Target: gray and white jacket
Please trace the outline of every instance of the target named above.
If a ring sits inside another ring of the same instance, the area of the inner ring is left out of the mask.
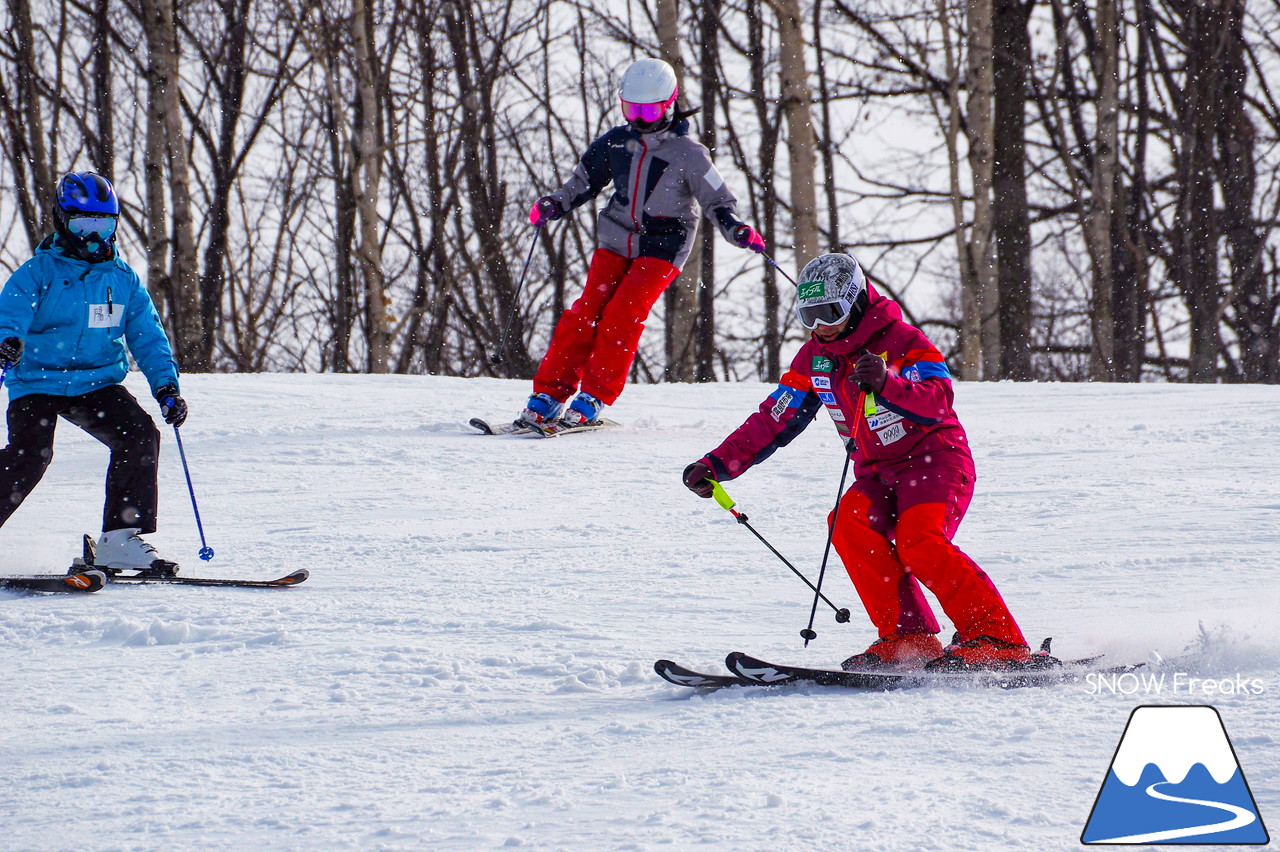
[[[736,217],[736,199],[713,164],[708,149],[689,135],[689,121],[681,119],[667,129],[643,135],[625,124],[611,129],[588,147],[565,186],[550,195],[568,212],[595,197],[612,181],[615,191],[597,219],[597,245],[628,258],[643,256],[663,259],[681,268],[689,254],[698,225],[698,205],[719,228],[726,240],[733,242],[733,231],[743,223]]]

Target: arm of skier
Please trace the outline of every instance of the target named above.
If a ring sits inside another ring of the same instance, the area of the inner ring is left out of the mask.
[[[30,329],[40,297],[41,285],[35,270],[36,260],[25,262],[13,273],[0,291],[0,340],[14,337],[24,340]]]
[[[178,370],[167,335],[149,293],[133,274],[131,290],[125,316],[125,340],[131,354],[146,377],[154,396],[161,388],[171,388],[175,396],[178,391]]]
[[[768,458],[779,448],[788,444],[812,422],[821,404],[808,376],[793,369],[786,373],[777,389],[762,402],[758,410],[703,459],[718,480],[731,480]]]
[[[897,361],[897,371],[888,371],[878,397],[885,406],[917,423],[928,425],[939,422],[947,417],[952,408],[954,396],[950,373],[940,352],[932,346],[911,349],[904,357]]]
[[[539,204],[546,200],[553,202],[557,209],[554,215],[546,218],[558,219],[598,195],[613,180],[609,165],[609,147],[618,142],[617,135],[620,129],[616,128],[592,143],[580,159],[569,179],[561,188],[540,200]]]
[[[686,179],[690,190],[707,216],[717,227],[727,241],[739,247],[761,252],[765,250],[765,243],[755,229],[739,220],[736,210],[736,198],[723,179],[705,148],[699,145],[693,157],[692,164],[686,171]]]

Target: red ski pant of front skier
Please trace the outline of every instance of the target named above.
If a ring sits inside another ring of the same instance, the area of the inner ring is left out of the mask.
[[[859,479],[840,501],[832,541],[880,637],[898,633],[938,633],[940,628],[919,584],[932,591],[964,642],[982,634],[1016,644],[1026,644],[1025,638],[996,587],[985,572],[951,541],[968,507],[973,493],[972,477],[935,454],[927,461],[923,459],[898,469],[886,482],[878,478]]]
[[[597,249],[592,257],[583,293],[561,317],[553,334],[550,345],[534,378],[534,392],[545,393],[562,402],[580,390],[611,406],[622,392],[644,328],[644,323],[657,299],[681,271],[671,263],[652,257],[625,258],[606,249]]]

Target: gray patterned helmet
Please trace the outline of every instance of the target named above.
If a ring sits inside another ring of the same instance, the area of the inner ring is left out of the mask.
[[[798,319],[806,329],[814,329],[819,325],[838,325],[850,317],[856,310],[857,316],[851,326],[856,326],[867,303],[867,288],[865,275],[852,255],[832,253],[823,255],[809,262],[802,270],[798,284],[796,310]]]

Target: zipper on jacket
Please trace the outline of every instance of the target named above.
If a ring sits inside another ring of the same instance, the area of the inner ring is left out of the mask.
[[[628,243],[627,250],[628,256],[632,256],[632,240],[640,229],[640,224],[636,216],[636,207],[641,189],[640,184],[640,177],[644,160],[647,155],[647,143],[641,134],[642,153],[637,164],[632,190],[632,196],[631,214],[635,230],[628,235]]]
[[[107,294],[108,320],[110,322],[113,314],[112,289],[109,285],[106,290]]]

